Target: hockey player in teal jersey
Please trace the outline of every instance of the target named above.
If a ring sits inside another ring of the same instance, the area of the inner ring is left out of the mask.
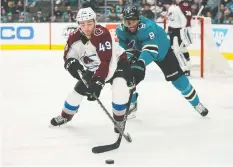
[[[119,40],[119,43],[127,52],[128,57],[131,62],[131,69],[134,77],[137,84],[143,80],[145,76],[146,70],[146,66],[153,62],[155,62],[160,68],[164,74],[166,80],[171,81],[174,87],[181,92],[184,97],[195,109],[199,113],[203,116],[205,116],[208,114],[208,110],[200,103],[199,98],[195,90],[182,70],[176,57],[170,45],[170,41],[167,37],[167,35],[163,28],[158,25],[154,22],[146,18],[139,15],[139,12],[135,6],[126,8],[123,12],[123,24],[119,25],[116,30],[116,33]],[[131,105],[131,110],[134,118],[135,113],[137,109],[137,94],[135,91]]]

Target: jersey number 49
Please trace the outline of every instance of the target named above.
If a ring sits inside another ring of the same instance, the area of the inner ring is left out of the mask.
[[[102,51],[109,50],[113,47],[111,47],[111,43],[108,41],[104,42],[106,43],[99,43],[99,51]]]

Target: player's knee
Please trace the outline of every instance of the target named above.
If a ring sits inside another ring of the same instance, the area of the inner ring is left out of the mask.
[[[112,89],[112,99],[114,103],[119,104],[124,104],[128,102],[129,94],[129,89],[127,85],[126,80],[124,78],[118,77],[113,80]]]
[[[174,86],[175,87],[182,92],[186,90],[187,88],[188,90],[189,84],[191,86],[189,81],[187,77],[184,75],[181,76],[175,80],[173,81],[172,82],[172,83]]]
[[[85,94],[86,96],[86,93],[87,89],[85,85],[82,81],[78,81],[75,86],[74,89],[76,92],[84,96]]]
[[[127,83],[132,81],[132,74],[130,66],[127,61],[122,61],[118,63],[118,66],[116,71],[113,77],[113,79],[116,78],[120,77],[125,79],[125,80]]]

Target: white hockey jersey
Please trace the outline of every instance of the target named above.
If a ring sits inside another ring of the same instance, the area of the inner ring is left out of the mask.
[[[169,7],[167,16],[168,20],[168,27],[175,28],[182,28],[186,27],[187,23],[187,20],[185,16],[180,7],[174,4],[173,4]]]
[[[66,45],[64,53],[64,60],[71,58],[75,58],[76,59],[88,70],[94,72],[94,76],[92,77],[99,77],[104,80],[107,81],[112,78],[116,70],[119,59],[126,59],[127,61],[127,56],[124,49],[115,43],[107,29],[99,25],[97,25],[95,29],[93,34],[90,39],[88,39],[79,31],[81,30],[77,30],[70,34],[69,38]]]

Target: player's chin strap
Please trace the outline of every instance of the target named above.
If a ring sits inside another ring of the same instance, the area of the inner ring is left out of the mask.
[[[125,134],[123,129],[120,128],[117,122],[116,122],[108,111],[103,104],[95,94],[93,95],[95,99],[96,99],[98,103],[101,107],[112,122],[119,132],[128,142],[132,142],[132,140],[129,134],[127,134],[129,133]],[[82,81],[88,89],[89,86],[87,82],[83,77],[82,73],[79,69],[78,72],[78,73]]]

